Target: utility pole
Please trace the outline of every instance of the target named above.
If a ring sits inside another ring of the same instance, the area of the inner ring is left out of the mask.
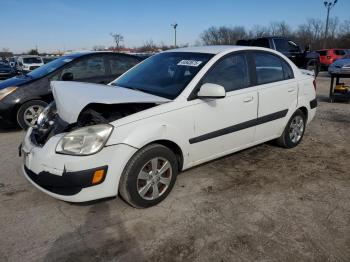
[[[171,25],[174,29],[174,35],[175,33],[174,38],[174,46],[176,49],[177,43],[177,38],[176,40],[177,34],[176,36],[177,32],[177,30],[176,32],[178,24],[176,23],[175,23]]]
[[[331,1],[324,1],[324,6],[326,7],[327,11],[326,26],[325,31],[324,42],[323,47],[326,48],[327,44],[328,31],[329,23],[329,18],[330,10],[334,7],[338,0],[333,0]]]

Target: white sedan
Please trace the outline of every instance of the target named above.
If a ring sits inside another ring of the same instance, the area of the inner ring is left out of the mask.
[[[21,147],[24,175],[34,186],[53,197],[70,202],[82,202],[119,195],[134,207],[150,207],[164,200],[173,188],[178,173],[189,168],[252,146],[276,139],[281,146],[292,149],[301,142],[306,126],[314,117],[316,110],[315,83],[313,78],[303,73],[287,58],[274,50],[256,47],[224,46],[206,46],[171,50],[152,56],[125,73],[109,85],[102,85],[72,82],[51,82],[55,102],[45,109],[38,120],[38,126],[28,130]]]

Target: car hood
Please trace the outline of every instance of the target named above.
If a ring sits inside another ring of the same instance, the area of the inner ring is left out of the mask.
[[[32,81],[36,79],[33,78],[28,76],[22,75],[20,76],[13,77],[4,81],[0,82],[0,90],[11,86],[20,86]]]
[[[155,103],[159,104],[171,101],[165,98],[149,94],[139,91],[114,86],[97,84],[85,83],[69,81],[52,81],[51,84],[53,94],[57,109],[58,114],[60,118],[69,124],[76,122],[81,111],[88,105],[92,103],[107,104],[145,103]]]
[[[350,59],[338,59],[340,60],[337,60],[330,66],[341,67],[345,65],[349,65],[350,63]]]

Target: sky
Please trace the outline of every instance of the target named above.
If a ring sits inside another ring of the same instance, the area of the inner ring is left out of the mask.
[[[124,36],[124,45],[131,47],[139,46],[150,40],[156,43],[173,44],[174,38],[174,32],[171,26],[174,22],[178,22],[178,44],[194,44],[204,30],[212,26],[233,26],[240,25],[250,28],[256,25],[267,25],[271,22],[284,21],[294,27],[305,22],[307,18],[316,18],[325,19],[326,11],[322,0],[186,0],[130,0],[126,1],[118,0],[0,0],[1,17],[0,22],[0,50],[7,48],[16,53],[27,51],[37,46],[40,52],[48,52],[83,49],[89,49],[96,45],[113,46],[113,40],[109,33],[116,32]],[[350,0],[339,0],[331,12],[331,16],[337,16],[342,21],[350,18]]]

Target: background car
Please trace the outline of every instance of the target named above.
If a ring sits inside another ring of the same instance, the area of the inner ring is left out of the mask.
[[[18,56],[17,63],[18,71],[29,72],[43,65],[44,63],[41,57],[39,56],[20,56],[19,58]]]
[[[44,64],[46,64],[58,58],[57,56],[44,56],[46,57],[42,57]]]
[[[75,81],[96,83],[107,84],[142,60],[137,57],[129,55],[109,52],[86,52],[67,55],[59,58],[29,73],[17,76],[6,80],[0,83],[0,117],[7,122],[13,123],[17,123],[24,129],[35,124],[39,115],[49,102],[53,101],[50,84],[51,80]]]
[[[0,80],[2,80],[7,79],[16,75],[16,71],[11,67],[9,63],[4,63],[0,61]]]
[[[346,53],[344,49],[325,49],[316,51],[320,56],[320,60],[322,68],[328,68],[329,66],[330,65],[337,60],[343,57]]]
[[[257,46],[264,47],[276,50],[280,52],[289,58],[298,68],[309,70],[314,72],[314,76],[316,77],[320,70],[320,59],[319,54],[313,51],[310,51],[310,47],[302,48],[293,41],[287,38],[283,37],[273,36],[275,37],[264,37],[253,39],[238,40],[236,45],[247,46]]]
[[[348,54],[343,57],[344,58],[339,59],[333,63],[329,66],[328,71],[331,74],[350,74],[350,54]]]

